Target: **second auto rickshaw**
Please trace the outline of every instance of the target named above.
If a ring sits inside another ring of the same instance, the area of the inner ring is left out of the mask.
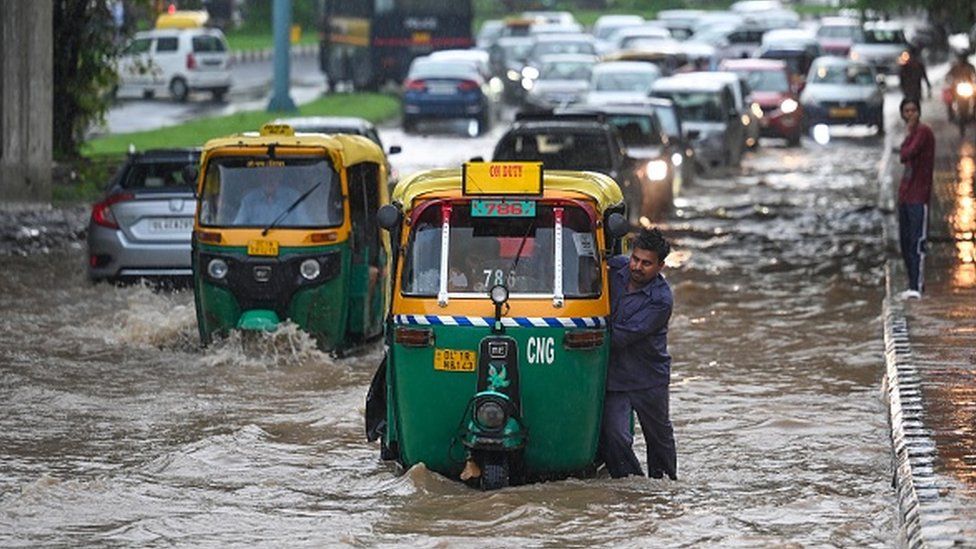
[[[379,230],[375,212],[388,201],[386,159],[380,147],[362,136],[296,133],[288,125],[265,125],[260,131],[211,140],[203,148],[192,256],[196,310],[200,336],[205,345],[215,335],[234,330],[271,330],[287,318],[315,337],[321,349],[340,351],[381,334],[387,306],[389,242],[387,234]]]
[[[606,273],[607,255],[627,229],[621,190],[611,178],[592,172],[543,171],[539,162],[472,162],[460,170],[434,170],[414,175],[395,186],[392,204],[380,210],[380,224],[390,229],[398,245],[391,313],[387,329],[388,356],[376,376],[367,405],[367,434],[382,436],[382,455],[407,467],[423,462],[429,469],[492,489],[531,480],[563,477],[594,470],[604,394],[609,342],[607,327],[609,300]]]

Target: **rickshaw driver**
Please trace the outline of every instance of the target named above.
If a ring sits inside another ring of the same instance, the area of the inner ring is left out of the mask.
[[[262,184],[253,188],[246,193],[242,199],[234,220],[234,225],[250,225],[265,226],[272,223],[288,208],[301,198],[302,194],[288,185],[283,185],[280,179],[280,174],[270,174],[262,180]],[[298,206],[280,220],[286,225],[293,226],[307,226],[312,225],[312,220],[305,208]]]
[[[647,445],[648,476],[661,479],[665,475],[676,481],[676,453],[672,425],[669,419],[669,386],[671,358],[667,351],[667,331],[673,305],[673,296],[669,285],[661,273],[671,246],[658,229],[645,229],[634,239],[630,258],[618,255],[609,261],[611,344],[600,445],[600,454],[613,478],[644,474],[632,448],[631,415],[636,410]]]

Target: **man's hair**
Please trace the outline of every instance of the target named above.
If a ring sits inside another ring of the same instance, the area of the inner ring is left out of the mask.
[[[631,244],[633,248],[638,248],[655,252],[659,261],[663,261],[669,255],[671,247],[669,242],[665,239],[661,231],[657,227],[649,229],[642,229],[632,240]]]
[[[921,115],[921,111],[920,102],[918,99],[911,97],[904,97],[900,103],[899,108],[899,115],[901,115],[903,109],[906,105],[910,103],[915,105],[918,111],[919,115]]]

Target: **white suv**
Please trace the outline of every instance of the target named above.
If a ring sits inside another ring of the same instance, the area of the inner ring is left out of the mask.
[[[123,52],[118,61],[119,90],[140,93],[146,97],[152,97],[158,92],[168,91],[176,101],[185,101],[191,91],[209,91],[217,101],[221,101],[229,90],[232,81],[228,65],[228,50],[225,38],[220,30],[208,28],[160,29],[138,32]]]

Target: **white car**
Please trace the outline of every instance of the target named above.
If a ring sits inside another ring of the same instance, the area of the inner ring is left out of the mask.
[[[127,46],[118,60],[117,71],[119,78],[118,92],[138,93],[146,97],[168,92],[176,101],[186,101],[191,91],[209,91],[215,100],[222,101],[233,83],[228,66],[228,47],[221,30],[209,28],[192,28],[187,29],[160,29],[138,32]]]

